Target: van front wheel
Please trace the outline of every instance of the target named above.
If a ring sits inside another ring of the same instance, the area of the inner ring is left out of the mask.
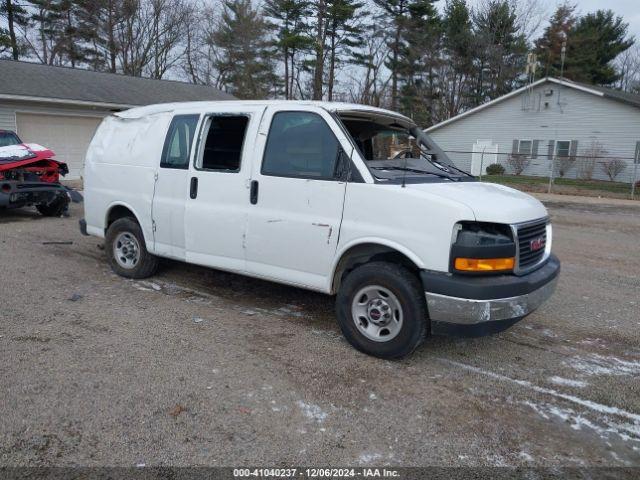
[[[338,322],[345,338],[358,350],[377,357],[390,359],[406,357],[425,340],[428,324],[424,291],[417,277],[404,267],[386,262],[373,262],[361,266],[350,272],[344,280],[337,295],[336,304]]]
[[[106,234],[105,249],[109,263],[114,272],[121,276],[128,278],[140,279],[149,277],[156,272],[158,265],[158,258],[148,252],[140,226],[133,218],[125,217],[114,221],[109,227]]]

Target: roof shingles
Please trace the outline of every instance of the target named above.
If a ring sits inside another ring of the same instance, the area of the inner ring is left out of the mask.
[[[233,96],[212,87],[176,81],[151,79],[62,67],[58,67],[10,60],[0,60],[0,95],[34,97],[104,104],[112,104],[116,106],[135,106],[169,102],[211,100],[232,100]]]

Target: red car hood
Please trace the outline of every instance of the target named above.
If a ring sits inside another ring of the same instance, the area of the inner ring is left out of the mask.
[[[50,159],[56,154],[49,149],[36,144],[19,144],[2,147],[0,147],[0,172],[30,165],[45,160],[53,162],[59,166],[61,162]]]

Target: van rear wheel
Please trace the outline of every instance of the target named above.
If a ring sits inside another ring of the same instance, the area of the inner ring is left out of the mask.
[[[142,231],[138,223],[132,217],[124,217],[113,222],[109,227],[106,234],[105,245],[105,249],[109,263],[114,272],[121,276],[128,278],[140,279],[149,277],[155,273],[159,263],[158,258],[147,251]]]
[[[414,351],[425,339],[428,327],[426,303],[423,289],[418,278],[405,267],[385,262],[373,262],[361,266],[349,273],[342,283],[336,298],[336,307],[338,322],[344,336],[356,349],[373,356],[389,359],[405,357]]]

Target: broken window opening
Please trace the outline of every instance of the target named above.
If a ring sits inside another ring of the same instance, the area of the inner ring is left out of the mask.
[[[245,135],[249,119],[248,115],[221,115],[209,117],[206,133],[206,138],[199,167],[204,170],[210,170],[232,172],[237,172],[240,170],[242,151]]]

